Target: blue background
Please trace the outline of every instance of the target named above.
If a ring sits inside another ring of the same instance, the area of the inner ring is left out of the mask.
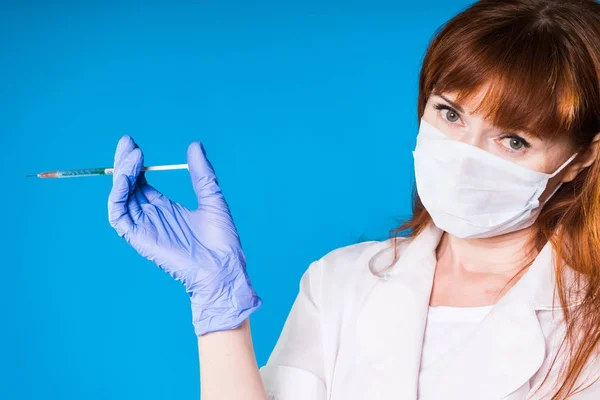
[[[112,179],[106,177],[65,180],[24,179],[24,174],[62,168],[110,166],[117,141],[122,134],[132,134],[145,153],[146,165],[184,163],[188,143],[202,139],[232,210],[247,255],[250,276],[265,305],[251,320],[258,363],[265,364],[298,290],[298,282],[309,263],[335,248],[364,240],[385,238],[398,219],[409,216],[412,185],[412,151],[417,128],[416,102],[419,67],[426,47],[437,27],[468,4],[464,1],[273,2],[267,1],[91,2],[2,3],[0,15],[0,128],[2,135],[2,272],[0,299],[2,306],[0,399],[194,399],[199,394],[197,345],[190,319],[189,301],[181,285],[140,256],[115,234],[107,221],[106,202]],[[149,180],[168,196],[192,208],[195,202],[187,171],[148,173]]]

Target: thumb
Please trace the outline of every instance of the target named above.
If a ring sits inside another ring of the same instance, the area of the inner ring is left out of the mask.
[[[194,190],[198,201],[198,205],[206,205],[222,198],[222,196],[214,170],[211,164],[206,157],[205,150],[200,142],[194,142],[188,147],[187,155],[188,167]]]

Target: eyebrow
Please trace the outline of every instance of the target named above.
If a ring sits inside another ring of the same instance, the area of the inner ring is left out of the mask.
[[[445,100],[447,102],[458,111],[462,113],[464,113],[464,111],[462,107],[454,102],[450,100],[444,96],[440,94],[438,96]]]

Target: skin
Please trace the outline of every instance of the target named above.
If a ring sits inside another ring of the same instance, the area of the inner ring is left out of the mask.
[[[526,245],[533,232],[533,228],[528,228],[491,238],[475,239],[459,239],[447,233],[443,235],[437,250],[438,259],[430,302],[430,306],[445,306],[468,307],[492,305],[518,281],[535,255]],[[597,156],[600,133],[596,135],[591,146],[587,149],[577,149],[566,135],[559,135],[551,140],[538,138],[525,132],[505,132],[492,125],[481,116],[473,112],[485,92],[483,90],[467,104],[456,104],[454,93],[443,93],[429,97],[425,108],[423,119],[453,139],[478,147],[490,153],[537,171],[552,174],[576,152],[576,158],[558,174],[550,180],[541,200],[546,199],[561,182],[570,182],[584,169],[590,166]]]
[[[252,341],[249,321],[247,318],[242,325],[236,329],[206,334],[198,337],[198,345],[200,364],[201,400],[237,400],[241,399],[254,400],[266,400],[267,398],[263,382],[260,376]]]

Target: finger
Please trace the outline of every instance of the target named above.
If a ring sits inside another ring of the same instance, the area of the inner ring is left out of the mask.
[[[148,184],[148,182],[145,175],[145,171],[141,171],[138,177],[137,182],[138,186],[142,186]]]
[[[133,221],[128,212],[128,202],[130,190],[128,177],[124,175],[119,175],[115,177],[108,201],[108,211],[109,223],[117,232],[119,236],[123,236],[133,227]]]
[[[114,162],[113,166],[116,168],[126,157],[131,151],[137,147],[133,139],[129,135],[124,135],[118,142],[114,157]]]
[[[197,197],[199,206],[214,203],[222,200],[222,195],[214,170],[212,166],[206,157],[204,149],[200,142],[194,142],[188,147],[187,155],[188,167],[194,190]]]
[[[141,208],[137,199],[131,200],[133,198],[132,193],[135,188],[135,183],[142,167],[143,161],[143,154],[139,148],[135,148],[126,155],[121,154],[120,157],[125,157],[117,163],[113,175],[113,187],[109,196],[109,221],[115,230],[122,236],[128,231],[136,220],[138,220],[141,214]]]
[[[142,169],[143,163],[143,152],[136,146],[126,157],[120,165],[119,168],[119,173],[126,175],[128,179],[130,191],[127,205],[129,214],[135,224],[139,221],[142,214],[142,210],[138,198],[139,189],[136,184]]]
[[[145,172],[142,171],[139,176],[137,181],[137,185],[140,190],[138,198],[140,204],[145,203],[159,204],[163,204],[166,199],[162,193],[149,184],[145,176]]]
[[[135,188],[135,184],[141,172],[144,160],[142,150],[136,147],[127,154],[122,161],[119,162],[115,167],[114,174],[119,175],[126,175],[130,182],[130,190],[133,190]]]
[[[143,213],[139,199],[139,189],[135,187],[134,188],[129,196],[127,204],[128,212],[134,224],[138,224],[140,221]]]
[[[145,195],[142,190],[141,190],[144,185],[147,185],[147,181],[145,177],[145,172],[142,170],[139,174],[137,179],[136,182],[136,190],[134,191],[140,205],[149,203]]]
[[[160,192],[152,186],[146,183],[147,184],[139,186],[140,193],[148,203],[155,204],[155,205],[164,204],[167,200],[165,196]]]

